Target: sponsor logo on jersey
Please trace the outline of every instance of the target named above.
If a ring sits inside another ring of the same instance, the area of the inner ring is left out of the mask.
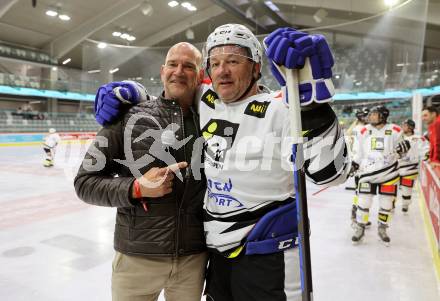
[[[359,187],[359,191],[362,192],[371,192],[371,187],[369,183],[360,183]]]
[[[243,207],[243,204],[237,199],[228,194],[232,189],[233,185],[231,179],[225,183],[217,181],[213,181],[212,179],[208,179],[208,198],[215,201],[216,205],[221,206],[238,208]]]
[[[392,135],[392,130],[386,130],[385,133],[385,135]]]
[[[202,129],[202,134],[205,140],[204,151],[206,163],[218,169],[222,169],[226,155],[227,151],[231,148],[234,142],[239,126],[239,124],[230,122],[225,120],[217,119],[211,119]]]
[[[232,183],[231,179],[226,183],[215,181],[211,180],[213,179],[208,179],[208,186],[210,189],[214,189],[218,191],[223,191],[230,192],[232,189]]]
[[[371,137],[371,150],[384,150],[384,138],[382,137]]]
[[[218,97],[216,93],[210,89],[209,89],[202,95],[201,99],[204,103],[213,109],[215,109],[215,100],[219,98]]]
[[[259,118],[264,118],[268,107],[270,103],[271,102],[263,102],[253,101],[249,103],[245,110],[244,114],[252,116]]]

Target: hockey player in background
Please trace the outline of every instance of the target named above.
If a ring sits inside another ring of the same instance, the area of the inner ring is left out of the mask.
[[[369,218],[369,213],[374,196],[377,195],[379,204],[378,225],[378,235],[381,241],[389,246],[390,240],[387,230],[391,216],[392,204],[393,200],[397,193],[397,185],[399,180],[398,165],[398,159],[409,150],[409,142],[403,139],[401,127],[386,122],[389,115],[389,110],[383,106],[376,106],[371,109],[368,118],[369,124],[365,126],[360,130],[357,141],[354,145],[354,149],[355,155],[352,162],[353,170],[358,169],[358,175],[359,177],[357,189],[358,197],[358,203],[356,215],[356,223],[354,226],[354,234],[352,237],[352,243],[358,243],[363,237],[365,232],[365,228]]]
[[[410,143],[410,148],[408,152],[399,159],[399,172],[400,176],[399,195],[399,199],[402,203],[402,210],[405,214],[408,211],[411,200],[412,190],[419,173],[419,164],[421,160],[426,160],[429,155],[429,142],[422,136],[414,135],[415,123],[412,119],[408,119],[403,122],[402,127],[404,139]]]
[[[50,134],[45,137],[43,145],[43,149],[46,155],[43,163],[44,167],[52,167],[53,165],[56,147],[60,141],[61,139],[58,133],[56,133],[56,129],[52,128],[49,129],[49,133]]]
[[[360,131],[367,123],[367,119],[370,108],[364,107],[356,110],[355,115],[357,119],[350,127],[347,131],[347,135],[350,139],[348,143],[350,152],[350,156],[353,161],[355,154],[353,150],[353,146],[357,140],[357,136]],[[356,222],[356,215],[358,200],[358,195],[356,190],[358,178],[355,173],[351,173],[346,183],[346,189],[351,190],[355,190],[355,195],[353,199],[353,203],[352,207],[351,216],[352,226],[354,226]],[[366,227],[372,226],[369,220],[366,225]]]
[[[353,122],[347,130],[346,135],[349,136],[355,137],[357,134],[368,122],[367,118],[369,113],[369,109],[368,107],[364,107],[356,110],[355,113],[356,120]],[[351,140],[351,142],[349,145],[351,151],[353,148],[354,140]]]
[[[353,145],[355,142],[356,136],[359,131],[363,127],[367,124],[367,118],[369,111],[370,110],[366,107],[356,109],[355,114],[356,120],[352,123],[345,133],[345,136],[347,140],[347,144],[349,148],[350,153],[350,157],[353,158],[354,156],[353,149]],[[351,190],[355,190],[356,187],[354,177],[352,176],[347,180],[346,185],[346,189]]]

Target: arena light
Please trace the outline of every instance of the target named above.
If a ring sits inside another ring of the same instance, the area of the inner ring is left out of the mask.
[[[142,3],[140,8],[143,15],[147,16],[151,16],[153,13],[153,6],[150,4],[148,0],[147,0],[143,3]]]
[[[57,17],[63,21],[67,21],[71,20],[71,17],[66,14],[61,14]]]
[[[52,71],[57,71],[58,68],[55,66],[53,68],[52,66]]]
[[[98,48],[103,49],[107,47],[107,43],[103,42],[99,42],[97,46]]]
[[[255,12],[253,8],[251,7],[253,6],[249,6],[246,10],[245,13],[245,17],[248,19],[253,19],[255,15]]]
[[[173,7],[175,7],[179,5],[179,2],[177,1],[170,1],[169,3],[168,1],[168,6]]]
[[[86,71],[90,74],[99,73],[102,71],[99,69],[93,69],[95,70],[92,70]]]
[[[193,40],[195,38],[195,34],[193,30],[189,28],[188,28],[185,33],[186,38],[189,40]]]
[[[183,7],[190,11],[195,11],[198,9],[190,3],[188,2],[182,2],[181,5]]]
[[[272,11],[277,12],[281,10],[271,1],[264,1],[265,5],[271,9]]]
[[[69,63],[70,61],[71,63],[71,58],[68,58],[61,63],[64,65],[65,65]]]
[[[313,18],[317,23],[321,23],[325,18],[328,15],[328,11],[322,8],[321,8],[317,10],[313,16]]]
[[[53,17],[56,17],[58,14],[58,12],[54,10],[50,9],[49,8],[46,12],[46,15]]]
[[[112,74],[120,70],[118,69],[120,68],[115,68],[108,71],[110,72],[108,73]]]
[[[386,6],[391,7],[397,4],[398,2],[398,0],[384,0],[384,2]]]
[[[133,41],[136,40],[136,37],[129,35],[126,39],[129,41]]]
[[[120,32],[116,31],[112,33],[112,36],[117,37],[119,37],[123,34]]]

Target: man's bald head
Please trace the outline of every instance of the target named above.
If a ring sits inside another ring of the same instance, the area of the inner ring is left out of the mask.
[[[183,52],[181,51],[187,52],[189,51],[193,53],[196,60],[197,65],[198,69],[201,67],[202,61],[202,55],[200,51],[193,45],[187,42],[179,42],[171,47],[168,52],[165,61],[168,61],[169,57],[173,54],[177,52]]]
[[[196,47],[189,43],[181,42],[171,47],[168,52],[165,60],[165,64],[161,66],[161,77],[164,87],[164,94],[165,98],[177,100],[182,107],[187,109],[193,102],[195,94],[203,79],[204,75],[203,69],[201,68],[202,56],[200,52]]]

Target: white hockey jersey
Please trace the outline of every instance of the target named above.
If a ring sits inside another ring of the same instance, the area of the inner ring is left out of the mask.
[[[399,160],[399,176],[406,176],[418,174],[418,169],[420,161],[426,158],[429,153],[429,142],[422,136],[414,135],[409,136],[403,136],[405,140],[410,141],[410,148],[408,152]]]
[[[61,139],[58,133],[54,133],[50,134],[45,137],[43,146],[48,148],[51,149],[55,147],[60,141]]]
[[[396,179],[398,176],[398,168],[397,164],[398,156],[395,150],[398,143],[402,141],[402,131],[400,127],[394,124],[387,124],[380,129],[368,124],[360,130],[355,141],[354,148],[354,156],[353,161],[357,162],[360,165],[358,173],[360,183],[366,182],[371,183],[384,183]]]
[[[354,158],[356,154],[355,155],[355,150],[354,146],[357,142],[358,135],[363,127],[365,127],[365,124],[357,124],[356,127],[355,125],[351,131],[351,145],[350,143],[351,158]]]
[[[284,103],[280,92],[258,94],[243,100],[227,104],[220,101],[210,87],[206,86],[201,96],[200,109],[200,119],[202,134],[205,139],[204,160],[207,189],[204,202],[205,229],[207,246],[220,252],[226,252],[241,245],[244,239],[260,217],[272,209],[275,205],[294,196],[294,186],[292,173],[290,128],[288,107]],[[305,146],[306,172],[310,179],[319,184],[339,184],[345,181],[349,167],[349,160],[346,145],[336,117],[331,126],[316,135],[329,138],[310,141]]]

